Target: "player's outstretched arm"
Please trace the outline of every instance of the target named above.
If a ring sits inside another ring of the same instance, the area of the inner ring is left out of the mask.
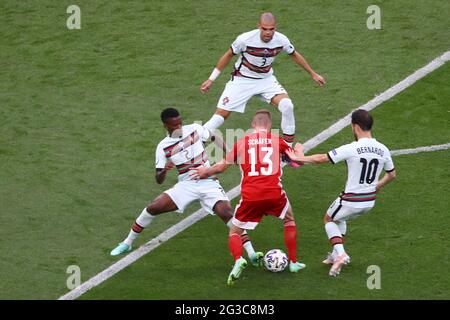
[[[300,155],[293,150],[287,150],[286,153],[292,161],[298,162],[300,164],[318,164],[322,163],[329,162],[329,158],[328,158],[327,154],[317,154],[309,156]]]
[[[376,188],[377,192],[381,190],[382,186],[383,187],[390,182],[396,178],[396,173],[394,169],[393,171],[387,172],[386,173],[378,182]]]
[[[226,162],[226,160],[225,159],[209,167],[200,167],[190,170],[189,174],[191,178],[195,180],[204,179],[223,172],[226,171],[230,164]]]
[[[306,70],[311,76],[313,80],[314,81],[320,86],[324,86],[326,82],[324,78],[320,75],[315,72],[310,66],[306,60],[299,52],[295,51],[294,52],[291,56],[295,63],[296,63]]]
[[[296,155],[299,156],[304,156],[304,147],[301,143],[297,142],[299,143],[296,143],[293,149],[294,149]]]
[[[206,93],[210,88],[212,84],[217,78],[220,74],[220,73],[228,64],[231,60],[234,55],[232,50],[230,47],[226,52],[218,61],[213,71],[210,76],[206,81],[201,84],[200,90],[202,93]]]

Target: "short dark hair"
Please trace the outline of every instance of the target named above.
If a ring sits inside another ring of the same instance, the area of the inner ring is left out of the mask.
[[[367,131],[371,130],[374,121],[372,116],[370,115],[368,111],[361,109],[357,109],[359,110],[354,111],[351,116],[351,123],[359,125],[359,126],[363,131]]]
[[[180,116],[179,111],[174,108],[165,108],[161,113],[161,120],[164,124],[170,118],[175,118]]]

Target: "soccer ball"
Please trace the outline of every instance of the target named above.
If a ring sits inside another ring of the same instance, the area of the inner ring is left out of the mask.
[[[265,254],[264,259],[264,265],[266,269],[272,272],[279,272],[284,270],[288,265],[288,258],[287,256],[282,250],[278,249],[272,249]]]

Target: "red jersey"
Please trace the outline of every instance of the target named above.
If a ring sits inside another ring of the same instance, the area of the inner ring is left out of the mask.
[[[236,163],[240,165],[242,178],[241,179],[241,194],[242,200],[254,201],[268,199],[275,199],[280,197],[283,193],[281,181],[282,172],[281,165],[281,156],[290,148],[284,140],[278,136],[265,131],[260,131],[246,135],[234,144],[233,148],[227,155],[227,159],[228,163]]]

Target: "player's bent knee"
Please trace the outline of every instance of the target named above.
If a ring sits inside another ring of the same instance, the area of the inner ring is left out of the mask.
[[[238,227],[234,225],[233,224],[230,228],[229,232],[229,236],[234,235],[232,234],[242,235],[245,230]]]
[[[216,216],[217,215],[221,218],[223,222],[227,224],[230,220],[231,220],[232,216],[231,212],[223,210],[222,212],[222,210],[217,212],[216,211]]]
[[[325,214],[323,220],[324,224],[329,223],[327,222],[331,222],[334,220],[327,214]]]
[[[294,219],[292,218],[285,217],[283,220],[283,224],[286,226],[295,226],[296,224]]]
[[[290,215],[289,211],[285,216],[283,220],[285,222],[295,221],[294,217],[292,213]]]
[[[225,121],[228,118],[231,113],[230,111],[218,108],[215,113],[217,115],[221,116]]]
[[[173,200],[167,193],[164,192],[161,194],[152,201],[147,207],[147,212],[148,212],[153,215],[174,211],[178,209],[177,205]]]
[[[161,212],[161,208],[160,207],[157,203],[155,205],[155,202],[153,202],[149,204],[146,209],[147,213],[151,214],[152,215],[156,215],[160,213]]]
[[[219,216],[224,222],[227,222],[232,218],[233,214],[231,206],[229,202],[227,201],[218,201],[214,206],[213,210],[215,214]]]
[[[278,109],[279,109],[281,113],[289,113],[293,112],[294,106],[291,99],[289,98],[284,98],[279,102]]]

